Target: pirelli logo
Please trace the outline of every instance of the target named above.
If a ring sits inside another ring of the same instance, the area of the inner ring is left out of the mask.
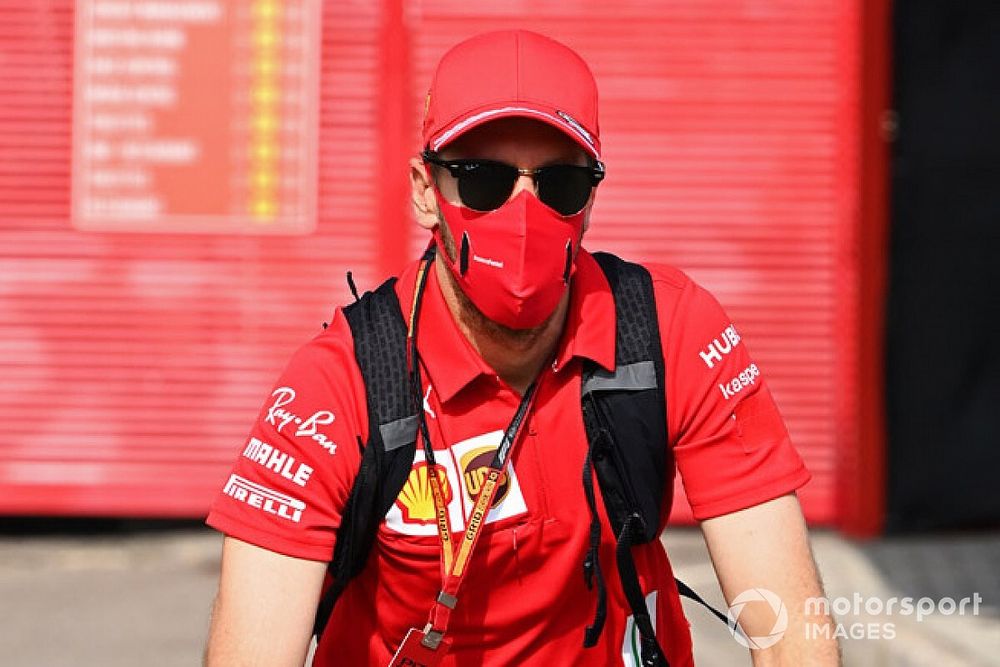
[[[306,504],[300,500],[260,485],[232,473],[224,488],[224,493],[236,500],[262,511],[296,523],[300,521],[303,512],[306,508]]]

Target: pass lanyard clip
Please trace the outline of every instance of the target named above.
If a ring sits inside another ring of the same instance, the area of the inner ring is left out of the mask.
[[[442,482],[446,474],[444,468],[438,465],[435,459],[424,412],[420,364],[416,343],[417,325],[426,279],[434,257],[432,248],[425,255],[418,270],[408,332],[407,359],[410,366],[410,376],[419,434],[422,438],[435,512],[435,522],[441,543],[442,587],[431,609],[428,622],[422,630],[411,629],[397,653],[398,658],[405,646],[416,647],[408,650],[427,650],[435,652],[442,646],[442,657],[451,641],[444,639],[452,612],[458,603],[457,595],[468,572],[468,565],[482,532],[489,511],[496,497],[504,471],[509,462],[512,450],[518,441],[525,421],[532,408],[536,394],[537,380],[526,389],[495,453],[482,486],[476,498],[460,543],[454,545]]]

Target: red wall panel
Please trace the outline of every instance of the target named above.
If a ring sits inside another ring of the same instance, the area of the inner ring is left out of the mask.
[[[369,175],[377,162],[373,91],[378,89],[377,7],[366,3],[324,7],[320,134],[319,219],[316,233],[305,237],[81,233],[69,222],[73,3],[36,1],[6,4],[0,15],[0,408],[0,513],[159,515],[201,516],[233,459],[266,392],[295,347],[316,332],[335,304],[349,297],[343,272],[353,268],[360,285],[374,284],[379,256],[378,234],[372,223],[381,192]],[[344,178],[345,163],[353,177]]]
[[[0,17],[0,379],[0,513],[199,515],[221,483],[260,402],[287,357],[347,295],[342,273],[351,267],[361,288],[373,286],[427,241],[406,216],[405,156],[418,148],[417,128],[431,68],[445,48],[476,31],[506,27],[536,28],[577,48],[592,65],[601,90],[602,134],[609,177],[601,189],[587,244],[634,258],[676,264],[712,290],[726,306],[766,374],[796,442],[816,477],[801,495],[810,521],[828,523],[837,520],[836,483],[845,451],[854,446],[858,269],[854,249],[858,218],[858,3],[832,1],[554,2],[463,3],[447,0],[324,3],[321,90],[319,215],[315,234],[305,237],[101,234],[72,231],[68,218],[73,3],[35,0],[5,9]]]

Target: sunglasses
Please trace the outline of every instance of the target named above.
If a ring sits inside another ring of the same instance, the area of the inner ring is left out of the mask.
[[[529,175],[534,181],[536,194],[539,200],[563,216],[569,216],[580,212],[589,200],[592,190],[601,182],[605,175],[604,165],[596,160],[594,166],[584,166],[565,164],[552,164],[533,169],[524,169],[499,161],[484,159],[443,160],[433,151],[425,150],[421,155],[425,162],[446,169],[457,181],[459,198],[466,207],[481,212],[493,211],[508,201],[519,175]]]

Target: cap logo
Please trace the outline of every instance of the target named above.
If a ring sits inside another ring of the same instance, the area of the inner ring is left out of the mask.
[[[430,109],[431,101],[431,92],[429,89],[425,97],[424,112],[424,119],[426,120],[428,114]]]
[[[569,114],[557,109],[556,114],[567,123],[573,127],[577,132],[582,137],[592,146],[594,146],[594,141],[590,133]]]

